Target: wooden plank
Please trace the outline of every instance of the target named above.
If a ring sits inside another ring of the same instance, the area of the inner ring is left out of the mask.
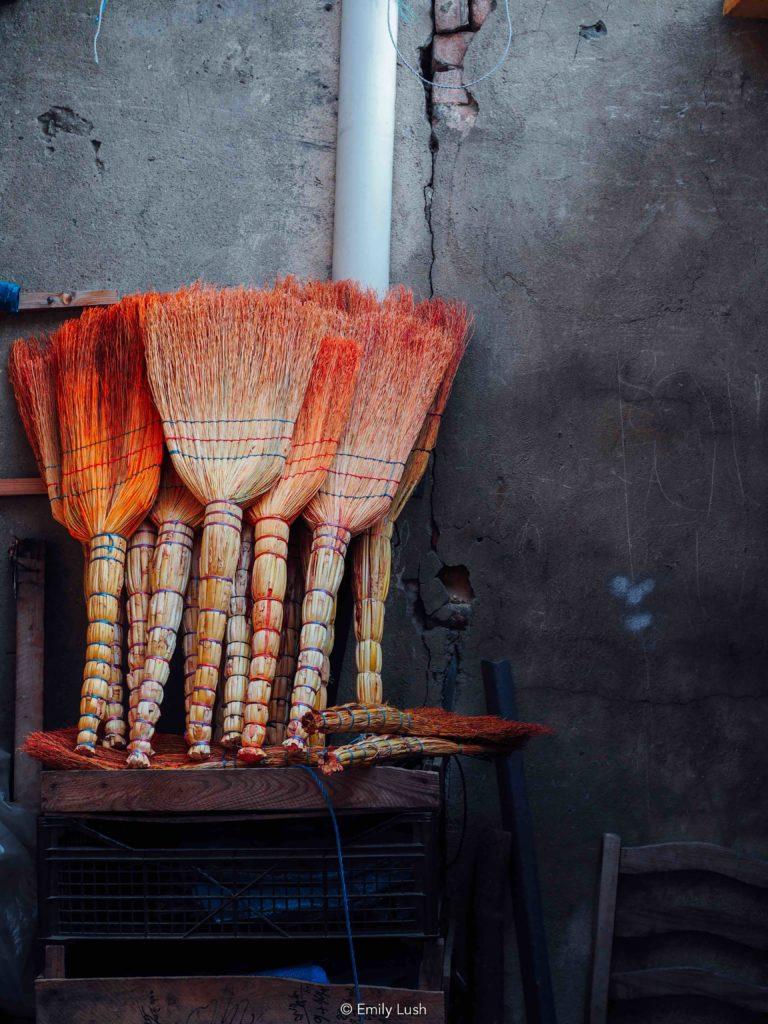
[[[514,916],[523,991],[528,1024],[556,1024],[556,1013],[552,988],[547,941],[544,925],[532,817],[527,792],[523,756],[520,751],[495,759],[501,806],[502,827],[511,835],[511,880]],[[508,661],[483,661],[481,666],[488,712],[510,720],[518,718],[511,666]]]
[[[681,967],[677,968],[655,968],[614,974],[611,980],[610,997],[617,1000],[673,995],[690,995],[707,997],[757,1012],[768,1012],[768,987],[760,986],[705,970],[696,968]]]
[[[605,1024],[607,1015],[609,983],[612,955],[617,891],[621,850],[621,841],[618,835],[608,833],[603,836],[602,860],[596,919],[589,1016],[589,1024]]]
[[[752,922],[723,909],[712,907],[680,906],[662,906],[654,907],[646,905],[631,907],[622,904],[616,912],[615,935],[622,938],[639,938],[675,932],[693,932],[719,936],[761,950],[768,949],[768,922]]]
[[[47,979],[62,979],[66,977],[66,946],[58,944],[46,944],[44,954],[44,977]]]
[[[504,976],[506,959],[504,938],[506,922],[505,911],[505,895],[509,883],[510,835],[500,829],[491,829],[482,836],[478,846],[474,868],[474,887],[472,931],[470,946],[472,955],[472,1019],[475,1024],[504,1024]]]
[[[442,986],[442,978],[445,948],[445,941],[442,937],[424,940],[421,962],[419,972],[419,984],[421,988],[429,990],[439,990]]]
[[[38,291],[22,291],[19,300],[19,311],[26,310],[55,309],[110,305],[119,301],[119,295],[115,290],[104,289],[96,290],[52,292]]]
[[[232,976],[228,977],[176,977],[38,980],[36,986],[36,1024],[104,1024],[146,1024],[149,1020],[168,1024],[229,1024],[251,1022],[262,1024],[286,1024],[290,1021],[311,1021],[315,1024],[342,1024],[359,1020],[353,989],[346,985],[321,985],[281,978]],[[361,991],[364,1019],[416,1019],[427,1024],[446,1024],[443,992],[365,987]],[[353,1007],[351,1013],[341,1009],[347,1006]]]
[[[723,9],[723,14],[728,16],[750,18],[763,19],[768,18],[768,0],[724,0]]]
[[[107,771],[93,770],[44,772],[42,780],[42,813],[171,813],[244,811],[311,812],[326,811],[326,804],[311,775],[300,767],[279,768],[234,768],[191,770]],[[344,811],[438,809],[440,801],[438,773],[387,766],[368,768],[359,768],[322,778],[332,797],[335,809]]]
[[[11,553],[13,563],[16,594],[15,716],[14,729],[13,790],[14,800],[29,810],[36,811],[40,803],[40,763],[22,752],[20,748],[28,734],[43,727],[44,647],[44,597],[45,551],[43,542],[30,540],[16,542]]]
[[[32,477],[28,478],[4,478],[0,479],[0,497],[11,497],[33,495],[47,495],[47,490],[44,483],[40,477]]]
[[[768,887],[768,862],[745,856],[714,844],[695,842],[678,842],[635,847],[626,847],[621,850],[620,870],[621,874],[641,874],[655,872],[699,870],[719,874],[755,886]]]

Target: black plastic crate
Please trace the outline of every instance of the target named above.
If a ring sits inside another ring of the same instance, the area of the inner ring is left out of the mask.
[[[121,818],[101,815],[93,818],[47,817],[40,820],[41,879],[40,900],[42,937],[49,939],[132,939],[332,938],[346,935],[335,840],[328,816],[266,819],[253,816],[183,819]],[[396,814],[354,815],[339,818],[353,933],[360,937],[421,938],[437,934],[439,867],[437,814],[425,812]]]

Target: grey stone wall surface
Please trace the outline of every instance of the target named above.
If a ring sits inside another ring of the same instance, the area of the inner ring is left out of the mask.
[[[500,73],[466,92],[441,89],[431,99],[404,69],[399,78],[392,277],[421,293],[462,297],[476,314],[476,332],[447,412],[433,468],[399,522],[385,645],[385,695],[403,705],[445,702],[466,713],[483,710],[479,659],[509,657],[516,673],[522,716],[554,725],[557,735],[530,748],[527,760],[560,1020],[568,1024],[583,1020],[600,836],[610,829],[631,843],[697,838],[767,857],[765,728],[768,591],[766,584],[765,291],[768,22],[722,19],[717,1],[514,0],[512,53]],[[112,0],[101,37],[99,67],[92,60],[93,8],[91,0],[21,0],[0,8],[0,111],[3,133],[0,275],[32,288],[168,288],[199,278],[223,282],[261,282],[281,272],[323,276],[330,271],[339,3],[299,2]],[[78,695],[82,630],[80,549],[51,520],[41,498],[0,500],[0,549],[17,536],[40,536],[49,544],[47,712],[51,725],[70,721]],[[502,5],[477,2],[447,6],[436,48],[432,10],[419,1],[400,33],[404,52],[452,83],[476,78],[500,54],[505,30]],[[499,815],[492,766],[468,763],[470,826],[451,890],[467,892],[474,846]],[[11,743],[14,605],[8,563],[0,558],[0,647],[6,656],[0,705],[0,744]],[[0,475],[30,475],[33,464],[5,380],[0,388]],[[59,323],[54,313],[0,322],[3,368],[10,340]],[[508,1019],[520,1019],[519,985],[509,953]],[[452,786],[451,840],[458,842],[461,802]],[[350,692],[351,654],[348,650],[342,696]]]

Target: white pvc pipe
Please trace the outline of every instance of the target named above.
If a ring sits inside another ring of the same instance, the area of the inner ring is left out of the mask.
[[[383,295],[389,288],[389,278],[396,77],[396,54],[388,32],[387,19],[389,11],[393,38],[397,38],[397,0],[342,0],[333,256],[333,280],[353,279]]]

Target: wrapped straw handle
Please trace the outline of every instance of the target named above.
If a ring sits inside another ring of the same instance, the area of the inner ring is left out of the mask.
[[[314,529],[302,610],[302,628],[300,636],[300,648],[292,695],[290,716],[284,745],[303,750],[308,738],[302,723],[304,713],[317,709],[327,642],[336,598],[344,570],[344,561],[352,533],[343,526],[335,524],[320,524]]]
[[[393,523],[387,519],[373,526],[356,540],[353,553],[353,584],[355,601],[354,622],[356,641],[356,662],[357,670],[356,693],[358,702],[362,704],[381,704],[383,697],[382,669],[383,657],[382,644],[385,614],[385,604],[390,585],[391,569],[391,539],[393,531]]]
[[[118,534],[102,533],[93,537],[90,544],[85,580],[86,603],[88,620],[87,639],[81,696],[76,751],[90,756],[94,756],[99,724],[103,720],[111,683],[115,626],[120,616],[120,594],[123,588],[127,540]]]
[[[247,523],[242,530],[240,552],[230,602],[230,612],[226,627],[226,653],[224,673],[224,688],[222,714],[222,745],[229,748],[240,746],[243,728],[243,713],[248,683],[248,676],[251,657],[251,628],[247,614],[249,578],[254,546],[253,528]]]
[[[188,755],[191,760],[207,760],[210,755],[213,716],[223,644],[234,576],[239,556],[243,510],[233,502],[217,499],[206,506],[203,523],[200,558],[199,595],[197,646],[198,657],[192,693],[190,697],[186,738],[189,745]]]
[[[151,743],[160,714],[160,709],[176,643],[176,638],[183,612],[184,597],[190,570],[194,532],[189,525],[176,521],[168,521],[161,524],[153,556],[150,577],[151,595],[147,620],[145,660],[137,693],[138,698],[135,716],[131,726],[128,763],[129,767],[140,768],[149,767],[149,757],[152,752]]]
[[[123,679],[122,650],[126,609],[122,593],[119,608],[119,618],[114,628],[113,651],[110,692],[106,709],[106,720],[102,745],[107,748],[114,749],[123,749],[126,744],[126,730]]]

